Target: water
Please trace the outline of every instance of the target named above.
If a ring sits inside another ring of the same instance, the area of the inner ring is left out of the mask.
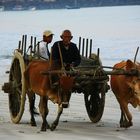
[[[5,64],[10,62],[13,50],[18,47],[18,42],[21,38],[23,34],[31,35],[36,36],[40,41],[42,36],[42,32],[47,29],[53,30],[54,34],[54,39],[52,43],[60,39],[60,35],[63,29],[70,29],[74,35],[73,41],[78,44],[78,40],[79,36],[87,38],[93,38],[93,47],[94,45],[93,51],[96,52],[97,48],[100,48],[100,56],[102,61],[104,65],[108,65],[110,66],[119,61],[128,59],[134,59],[135,52],[137,47],[140,46],[140,6],[123,6],[119,7],[99,7],[89,8],[73,9],[69,10],[65,9],[57,10],[27,11],[0,12],[0,62]],[[137,58],[140,62],[140,52]]]

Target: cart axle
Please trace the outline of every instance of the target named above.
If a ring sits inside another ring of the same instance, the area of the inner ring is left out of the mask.
[[[9,83],[4,83],[3,87],[2,85],[2,90],[6,93],[10,93],[11,95],[12,91],[12,82],[7,82]]]

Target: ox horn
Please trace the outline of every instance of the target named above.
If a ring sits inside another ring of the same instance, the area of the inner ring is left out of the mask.
[[[134,59],[134,63],[136,63],[136,60],[139,49],[139,47],[137,47],[137,48]]]

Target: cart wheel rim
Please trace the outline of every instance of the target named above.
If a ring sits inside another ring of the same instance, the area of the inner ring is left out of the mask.
[[[10,71],[9,81],[13,82],[12,83],[12,92],[13,93],[9,94],[9,108],[12,122],[16,123],[20,123],[18,122],[20,121],[24,111],[25,101],[26,97],[25,84],[25,80],[24,76],[25,66],[23,57],[17,50],[16,52],[15,50],[14,55]]]

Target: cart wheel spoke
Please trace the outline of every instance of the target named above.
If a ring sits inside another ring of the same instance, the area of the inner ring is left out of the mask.
[[[21,89],[17,88],[16,89],[16,90],[19,94],[20,96],[22,94]]]
[[[16,88],[21,88],[22,84],[21,81],[17,83],[19,84],[16,85]]]

